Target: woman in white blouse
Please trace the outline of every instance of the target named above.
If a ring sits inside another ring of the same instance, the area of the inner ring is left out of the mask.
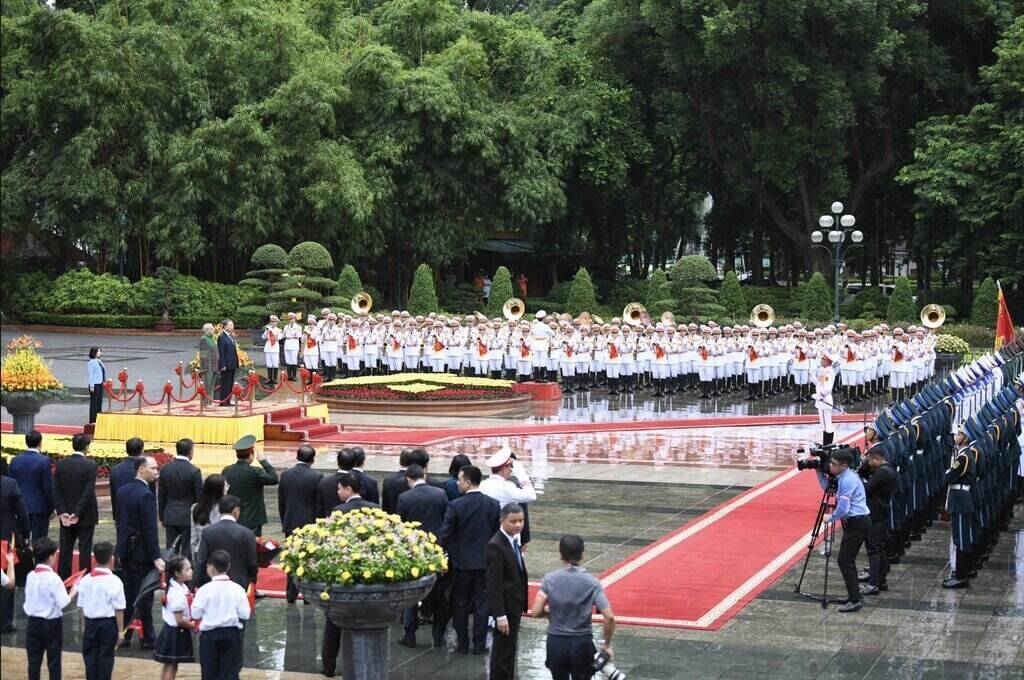
[[[221,498],[227,494],[230,485],[222,474],[212,474],[205,479],[199,499],[191,508],[191,530],[190,535],[191,555],[196,555],[199,547],[202,531],[205,527],[218,521],[220,516],[218,505]]]

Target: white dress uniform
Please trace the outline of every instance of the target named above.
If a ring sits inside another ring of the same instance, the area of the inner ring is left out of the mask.
[[[835,372],[830,365],[822,368],[816,377],[815,405],[823,432],[828,433],[834,433],[832,422],[833,401],[832,392],[835,380]]]
[[[265,342],[263,350],[265,355],[265,364],[268,369],[274,369],[279,368],[280,362],[280,341],[283,333],[282,329],[277,326],[275,321],[265,327],[262,336]]]
[[[302,337],[302,328],[297,322],[291,322],[283,328],[285,362],[287,366],[297,366],[300,346],[300,342]]]
[[[315,323],[311,322],[304,328],[302,345],[303,353],[303,364],[306,369],[311,371],[316,370],[319,366],[320,354],[319,349],[320,337],[320,333],[319,329]]]
[[[386,356],[388,368],[391,373],[398,373],[403,370],[404,356],[403,334],[393,328],[387,339]]]
[[[344,341],[345,345],[344,352],[344,359],[347,369],[350,374],[356,374],[361,370],[363,358],[363,350],[364,332],[353,323],[349,325]]]
[[[321,358],[329,376],[333,378],[333,374],[337,367],[339,348],[340,343],[342,339],[342,331],[336,322],[328,320],[323,326],[321,330],[321,341],[320,346]]]

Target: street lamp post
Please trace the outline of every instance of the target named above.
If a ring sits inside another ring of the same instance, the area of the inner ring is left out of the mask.
[[[821,229],[813,231],[811,235],[812,247],[820,248],[828,252],[833,262],[834,274],[834,306],[833,323],[838,323],[840,319],[840,274],[846,252],[851,248],[859,246],[863,240],[863,232],[853,229],[856,222],[855,217],[849,214],[843,214],[844,207],[841,202],[837,201],[831,205],[831,214],[822,215],[818,222]],[[830,246],[822,244],[827,239]]]

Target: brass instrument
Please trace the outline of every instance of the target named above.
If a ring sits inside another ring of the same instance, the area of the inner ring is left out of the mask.
[[[604,321],[601,317],[597,315],[593,315],[593,322],[599,325],[603,325]]]
[[[363,292],[359,292],[352,298],[350,306],[352,311],[356,314],[363,315],[368,315],[373,305],[373,298],[367,293]]]
[[[518,321],[525,314],[525,304],[521,299],[513,297],[506,300],[503,306],[502,311],[505,318],[510,321]]]
[[[660,318],[661,322],[665,324],[675,325],[675,318],[673,312],[667,310],[663,312]]]
[[[593,315],[588,311],[582,311],[579,316],[578,319],[582,325],[586,326],[590,326],[594,321]]]
[[[626,305],[623,311],[622,316],[624,322],[633,326],[641,325],[643,316],[647,311],[642,303],[634,302]]]
[[[573,319],[572,314],[565,312],[558,316],[559,321],[562,321],[571,323]]]
[[[945,311],[940,305],[934,304],[928,304],[920,311],[920,321],[926,328],[933,329],[937,329],[943,325],[945,320]]]
[[[772,325],[775,319],[775,314],[774,310],[770,305],[764,304],[757,304],[752,310],[750,319],[752,324],[758,327],[764,328]]]

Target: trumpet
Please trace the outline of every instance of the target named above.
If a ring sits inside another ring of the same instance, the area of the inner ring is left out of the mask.
[[[945,311],[940,305],[934,304],[928,304],[920,311],[920,321],[926,328],[933,329],[937,329],[943,325],[945,320]]]

